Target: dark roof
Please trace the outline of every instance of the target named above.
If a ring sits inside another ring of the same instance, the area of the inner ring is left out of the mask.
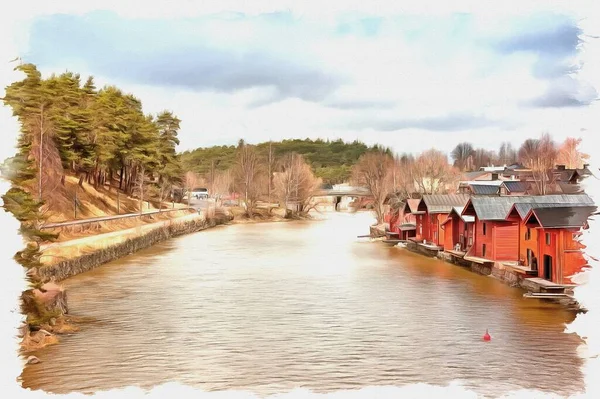
[[[458,206],[462,207],[468,202],[469,198],[469,194],[437,194],[433,195],[424,195],[423,200],[426,206],[429,213],[450,213],[453,207]]]
[[[531,204],[548,204],[550,203],[568,205],[575,204],[581,204],[594,205],[593,201],[587,194],[567,195],[564,194],[560,195],[523,196],[503,196],[499,197],[493,196],[472,196],[471,201],[479,220],[505,220],[514,205],[518,203]]]
[[[564,194],[572,194],[583,193],[584,191],[581,185],[580,184],[576,184],[564,182],[558,182],[558,185]]]
[[[531,184],[531,183],[524,181],[505,181],[501,184],[504,185],[509,192],[520,192],[524,193],[530,188]]]
[[[473,193],[473,194],[478,195],[493,195],[498,194],[498,189],[500,188],[496,185],[473,184],[472,184],[469,186]]]
[[[567,206],[574,207],[584,207],[594,205],[593,201],[588,196],[587,199],[582,198],[581,202],[577,203],[577,202],[567,204],[563,203],[515,203],[514,206],[522,220],[525,218],[531,209],[536,208],[559,208]]]
[[[579,228],[584,226],[590,216],[597,211],[597,207],[593,206],[581,206],[577,207],[567,206],[556,208],[533,208],[529,213],[527,218],[528,222],[537,221],[542,228]]]
[[[592,173],[587,166],[581,169],[576,169],[580,176],[591,176],[592,174]]]
[[[464,179],[467,180],[474,180],[479,177],[487,174],[491,172],[483,171],[475,171],[473,172],[465,172],[463,175]]]

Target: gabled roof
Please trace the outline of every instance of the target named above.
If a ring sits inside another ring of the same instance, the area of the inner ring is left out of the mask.
[[[472,196],[469,202],[475,210],[478,220],[505,220],[513,209],[513,205],[518,203],[531,204],[560,204],[564,205],[581,204],[593,205],[594,204],[591,198],[585,194],[569,195],[562,194],[562,195],[523,196]],[[468,208],[465,205],[463,212]]]
[[[473,223],[475,220],[474,216],[468,215],[462,215],[463,207],[461,206],[457,206],[459,207],[453,207],[446,220],[445,220],[440,224],[442,225],[446,224],[452,218],[453,214],[456,214],[463,222],[468,223]]]
[[[428,213],[450,213],[453,207],[458,206],[462,207],[468,202],[469,198],[469,194],[437,194],[433,195],[423,195],[423,201],[427,207]]]
[[[498,194],[499,189],[498,185],[491,185],[477,184],[476,184],[469,185],[470,188],[475,195],[493,195]]]
[[[531,183],[524,181],[505,181],[501,184],[510,192],[519,192],[524,193],[530,188],[531,184]]]
[[[410,198],[406,200],[406,203],[404,209],[404,213],[419,214],[423,214],[424,212],[422,211],[418,211],[418,207],[420,202],[421,202],[421,199],[414,199]]]
[[[583,227],[591,215],[597,212],[597,206],[581,206],[577,207],[567,206],[562,207],[554,208],[532,208],[526,217],[527,223],[533,223],[537,222],[542,228],[579,228]]]

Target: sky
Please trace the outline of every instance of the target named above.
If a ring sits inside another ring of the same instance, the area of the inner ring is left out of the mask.
[[[185,1],[177,3],[178,7],[128,8],[109,1],[102,7],[69,6],[45,10],[27,19],[18,51],[24,62],[34,62],[45,75],[68,70],[95,77],[97,85],[114,84],[140,98],[147,113],[171,110],[182,119],[179,151],[205,146],[235,144],[241,137],[252,143],[289,138],[324,138],[385,144],[397,152],[418,152],[434,147],[449,153],[458,142],[469,141],[480,148],[497,149],[504,140],[518,146],[526,139],[548,131],[558,142],[569,136],[580,137],[596,129],[592,109],[599,95],[594,85],[581,76],[580,48],[595,40],[585,36],[580,27],[582,17],[578,11],[551,5],[518,7],[519,12],[509,11],[514,4],[506,3],[504,9],[492,10],[459,1],[454,9],[385,6],[376,1],[371,8],[348,2],[351,7],[316,7],[313,1],[303,7],[226,7],[198,10]]]

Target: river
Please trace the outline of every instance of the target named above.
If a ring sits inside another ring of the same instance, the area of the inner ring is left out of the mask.
[[[62,337],[60,344],[37,351],[43,363],[26,366],[22,376],[23,386],[58,393],[77,391],[86,393],[134,385],[148,388],[173,380],[206,390],[248,390],[261,396],[302,387],[321,392],[384,385],[400,386],[418,382],[445,385],[456,379],[481,394],[494,396],[519,388],[539,389],[566,395],[583,390],[582,361],[576,353],[581,342],[575,334],[564,334],[564,325],[574,319],[574,314],[555,305],[522,298],[522,291],[456,266],[357,237],[367,232],[372,219],[368,214],[327,213],[324,220],[225,226],[168,241],[65,281],[71,314],[95,318],[74,335]],[[481,341],[487,327],[493,341]]]

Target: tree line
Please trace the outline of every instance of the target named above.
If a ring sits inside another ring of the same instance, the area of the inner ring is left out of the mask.
[[[180,181],[182,173],[176,152],[180,120],[169,111],[164,111],[156,115],[144,114],[141,101],[133,95],[126,93],[113,85],[97,90],[92,76],[83,81],[78,73],[67,72],[44,79],[34,64],[23,64],[16,68],[26,74],[25,78],[8,86],[3,100],[6,105],[10,106],[21,124],[21,132],[18,145],[18,156],[34,163],[38,173],[36,191],[38,201],[47,200],[46,196],[61,184],[67,174],[79,176],[79,185],[85,181],[96,186],[118,187],[128,195],[143,189],[143,183],[148,180],[161,184]]]
[[[287,140],[257,143],[254,147],[259,156],[266,159],[270,150],[273,157],[279,158],[289,153],[295,153],[302,155],[317,177],[321,178],[326,184],[336,184],[347,182],[351,176],[353,166],[364,153],[371,151],[383,151],[391,155],[392,150],[377,145],[369,146],[359,141],[348,143],[341,140],[303,139],[291,139]],[[216,146],[192,150],[181,153],[181,160],[183,169],[193,172],[200,176],[208,177],[215,170],[224,171],[232,168],[236,162],[236,156],[237,146]]]

